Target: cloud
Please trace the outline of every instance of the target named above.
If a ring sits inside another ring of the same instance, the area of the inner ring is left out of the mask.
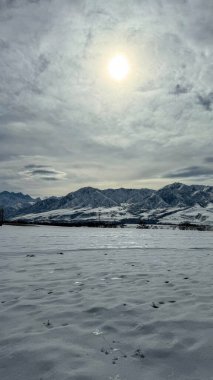
[[[27,164],[29,165],[25,165],[25,169],[38,169],[48,167],[44,165],[31,164]]]
[[[205,110],[210,111],[212,110],[212,107],[211,107],[213,103],[213,92],[210,92],[209,94],[202,96],[203,95],[198,95],[198,100],[199,104],[201,104],[204,108]]]
[[[105,1],[65,0],[61,3],[57,0],[0,0],[0,160],[4,163],[0,168],[0,190],[8,189],[28,192],[35,195],[64,194],[78,187],[90,185],[104,187],[135,186],[152,185],[153,180],[158,187],[176,177],[164,178],[165,173],[177,174],[179,168],[185,168],[182,175],[190,182],[185,166],[192,168],[202,162],[205,169],[211,163],[204,158],[212,156],[212,114],[213,52],[212,41],[213,35],[212,22],[213,2],[209,0],[196,0],[160,0]],[[107,71],[107,62],[118,50],[127,55],[131,65],[130,75],[126,81],[118,84],[109,79]],[[205,172],[205,183],[212,183],[212,174]]]
[[[38,73],[40,74],[44,72],[48,67],[50,63],[50,61],[44,56],[46,55],[41,54],[38,58]]]
[[[213,177],[213,168],[210,168],[202,166],[190,166],[192,167],[188,167],[181,169],[180,169],[174,172],[167,173],[164,177],[167,178],[186,178],[190,177],[193,178],[203,176],[209,176]]]
[[[31,171],[31,174],[34,175],[45,175],[58,173],[60,173],[54,170],[37,170],[39,169]]]
[[[177,84],[174,89],[173,94],[177,95],[186,94],[191,90],[191,87],[190,86],[186,87],[188,86],[182,86],[184,85]]]
[[[0,50],[3,49],[8,49],[9,47],[9,43],[2,39],[0,39]]]
[[[213,156],[209,156],[211,157],[206,157],[205,160],[205,162],[209,163],[213,163]]]
[[[53,177],[46,177],[44,176],[40,178],[45,181],[59,181],[60,179],[61,178]]]
[[[55,169],[48,166],[43,165],[31,164],[27,164],[29,165],[25,165],[25,169],[21,174],[28,178],[36,177],[36,178],[40,180],[51,181],[55,181],[64,180],[66,177],[66,173],[64,172],[55,170]]]

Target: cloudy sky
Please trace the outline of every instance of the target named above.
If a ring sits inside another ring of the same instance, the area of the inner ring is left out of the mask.
[[[213,0],[15,0],[0,0],[0,190],[21,191],[34,195],[61,195],[84,186],[104,188],[113,187],[144,187],[157,188],[172,182],[213,184]],[[109,61],[118,53],[124,54],[128,60],[130,69],[127,77],[122,81],[115,81],[109,76],[108,67]]]

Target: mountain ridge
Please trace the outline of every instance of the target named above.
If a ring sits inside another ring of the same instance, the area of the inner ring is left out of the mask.
[[[24,217],[25,219],[29,215],[29,220],[43,218],[66,220],[87,219],[96,219],[101,216],[102,218],[133,219],[154,217],[159,219],[159,215],[169,214],[189,208],[198,207],[200,212],[206,207],[213,202],[213,186],[199,185],[187,185],[176,182],[157,190],[143,188],[139,189],[123,188],[102,190],[91,187],[84,187],[60,197],[51,196],[43,200],[39,198],[35,199],[27,195],[20,193],[14,193],[4,192],[0,193],[0,202],[5,210],[5,217],[9,220],[13,218],[19,219]],[[5,204],[1,201],[6,200]]]

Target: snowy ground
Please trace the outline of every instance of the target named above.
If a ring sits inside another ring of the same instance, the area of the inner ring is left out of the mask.
[[[161,230],[112,229],[43,227],[29,226],[25,227],[3,226],[0,231],[0,379],[5,380],[169,380],[213,380],[213,313],[212,304],[213,298],[212,279],[213,261],[212,250],[213,234],[209,232]]]

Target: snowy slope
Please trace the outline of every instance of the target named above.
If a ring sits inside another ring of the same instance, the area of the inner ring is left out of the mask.
[[[128,205],[121,207],[122,206],[117,206],[106,208],[86,208],[72,209],[74,208],[66,209],[61,209],[44,212],[43,213],[29,214],[14,218],[11,220],[17,220],[33,222],[65,222],[93,220],[110,221],[118,221],[131,219],[131,220],[135,219],[135,223],[139,223],[139,219],[145,222],[153,223],[178,224],[184,222],[188,222],[196,224],[202,224],[213,225],[213,204],[209,204],[205,207],[201,207],[200,205],[196,205],[193,207],[184,208],[180,209],[176,208],[164,209],[159,209],[143,212],[136,216],[136,215],[128,211]]]
[[[59,209],[45,212],[41,213],[33,213],[13,218],[12,220],[19,220],[33,222],[67,222],[85,220],[118,221],[128,218],[134,218],[135,216],[128,212],[127,207],[115,206],[113,207],[106,208],[101,207],[97,208],[93,208],[89,207],[76,209],[77,208]]]
[[[197,224],[202,224],[213,225],[213,204],[209,204],[205,207],[202,207],[198,204],[193,207],[175,212],[174,213],[167,216],[161,218],[160,221],[164,223],[178,224],[180,223],[187,222]]]

